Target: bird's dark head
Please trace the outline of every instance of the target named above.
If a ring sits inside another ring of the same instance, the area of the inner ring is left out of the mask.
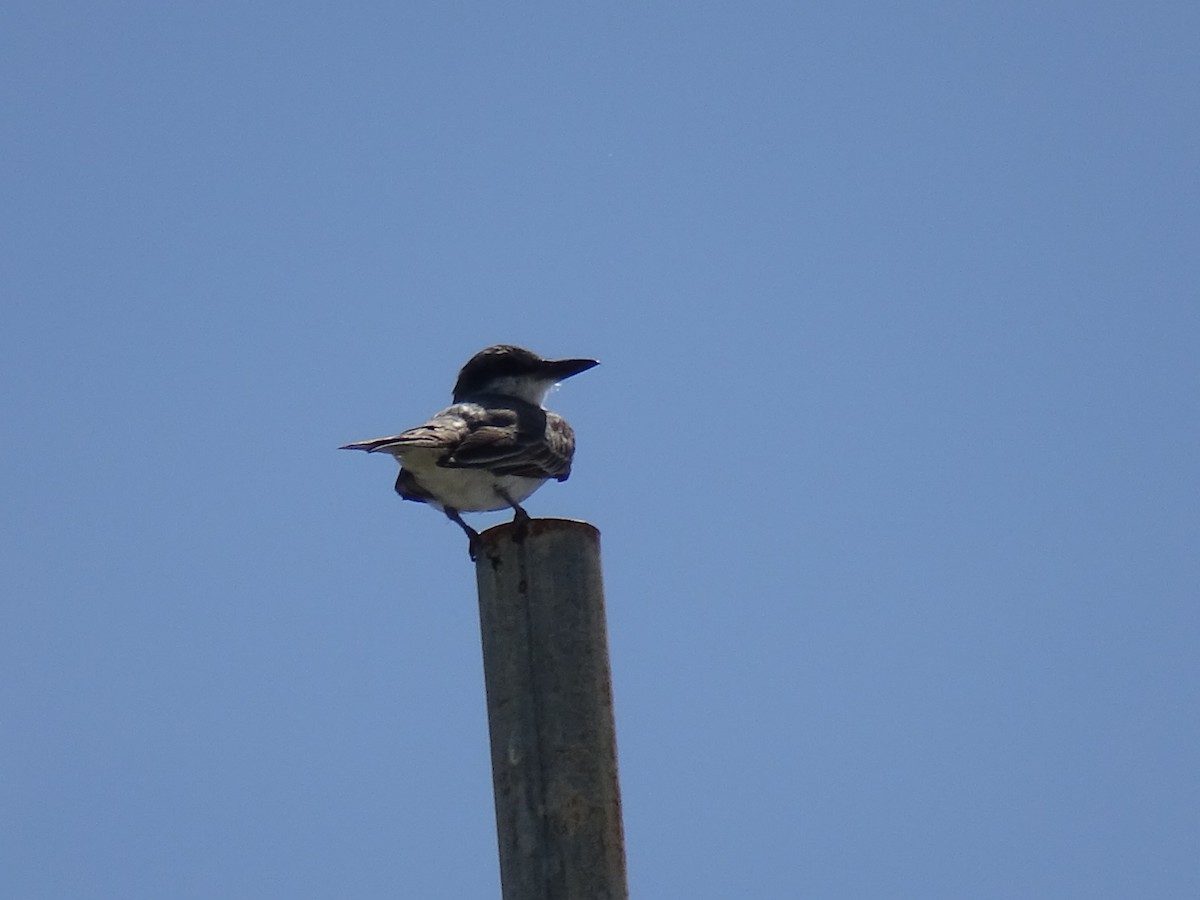
[[[599,361],[588,359],[545,359],[526,349],[511,345],[494,345],[475,354],[461,369],[453,393],[454,403],[473,395],[495,394],[516,397],[540,406],[551,386],[597,365]]]

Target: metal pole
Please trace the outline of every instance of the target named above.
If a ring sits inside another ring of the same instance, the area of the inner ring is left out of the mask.
[[[587,523],[560,519],[533,519],[523,523],[509,523],[486,530],[476,564],[503,900],[628,900],[598,529]]]

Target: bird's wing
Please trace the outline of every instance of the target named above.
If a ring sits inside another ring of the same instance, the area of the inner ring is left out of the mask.
[[[451,468],[482,468],[497,474],[563,480],[569,476],[574,449],[574,436],[571,428],[562,418],[537,406],[505,398],[487,398],[485,402],[462,402],[441,411],[428,422],[397,435],[348,444],[341,448],[374,452],[385,451],[401,457],[406,450],[423,449],[442,451],[437,464]]]
[[[505,407],[475,406],[468,418],[471,428],[459,445],[438,464],[446,467],[483,468],[496,474],[564,480],[569,476],[574,449],[574,436],[570,427],[561,417],[532,405],[521,404]]]

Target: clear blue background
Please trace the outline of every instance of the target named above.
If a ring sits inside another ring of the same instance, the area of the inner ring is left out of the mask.
[[[393,464],[334,448],[416,424],[444,404],[461,362],[497,340],[604,361],[550,398],[580,435],[575,475],[529,500],[531,513],[585,518],[602,529],[631,884],[638,898],[1168,898],[1200,896],[1200,98],[1200,6],[1181,3],[94,3],[11,0],[0,15],[3,213],[0,325],[0,875],[7,898],[493,898],[499,891],[473,571],[455,525],[392,494]]]

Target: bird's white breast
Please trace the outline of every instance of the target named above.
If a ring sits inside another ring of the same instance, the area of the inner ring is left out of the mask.
[[[395,455],[397,459],[422,487],[436,498],[437,503],[431,504],[438,507],[448,507],[461,511],[490,511],[510,508],[508,503],[496,489],[501,488],[514,502],[520,503],[545,483],[547,479],[510,475],[497,475],[484,469],[443,467],[436,464],[443,451],[424,448],[414,448]]]

